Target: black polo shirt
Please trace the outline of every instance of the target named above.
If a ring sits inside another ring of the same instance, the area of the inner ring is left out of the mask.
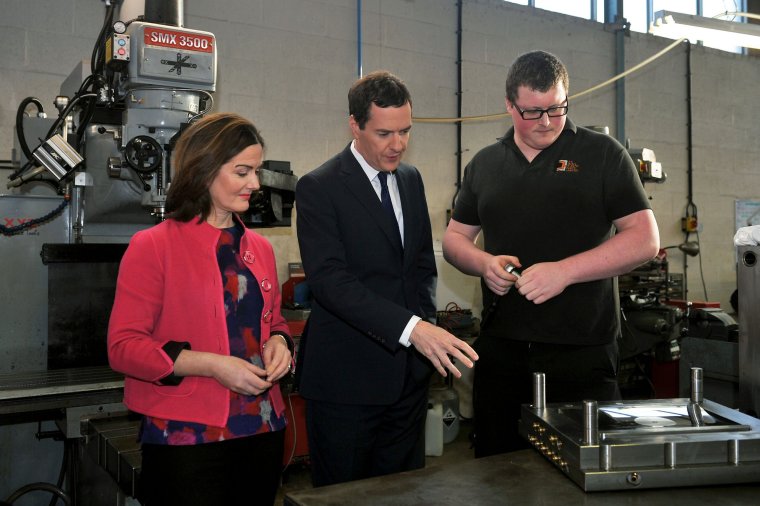
[[[467,166],[453,215],[458,222],[482,227],[484,250],[494,255],[505,254],[518,256],[524,269],[535,263],[556,261],[593,248],[609,239],[615,231],[612,221],[650,207],[634,163],[624,148],[613,137],[574,125],[568,118],[564,131],[554,143],[528,162],[515,143],[513,127],[498,142],[479,151]],[[568,286],[560,295],[542,304],[533,304],[513,289],[502,298],[488,328],[483,329],[483,335],[498,335],[511,339],[585,345],[606,344],[619,334],[618,295],[612,278]],[[483,307],[488,307],[495,296],[483,283]]]

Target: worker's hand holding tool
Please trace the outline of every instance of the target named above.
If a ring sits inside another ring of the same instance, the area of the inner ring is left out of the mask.
[[[511,271],[506,268],[511,265],[513,270],[521,266],[518,258],[513,256],[503,255],[490,257],[483,270],[482,276],[487,286],[491,291],[500,296],[505,294],[515,282],[516,278]]]
[[[506,284],[505,288],[501,289],[502,281],[497,281],[494,286],[499,287],[501,292],[495,290],[491,288],[499,296],[494,298],[488,308],[484,311],[481,323],[481,327],[486,327],[490,321],[495,311],[500,299],[521,276],[521,274],[516,265],[509,261],[502,269],[500,264],[499,267],[500,271],[507,273],[510,277],[506,279]],[[498,277],[499,280],[505,280],[502,273]],[[516,258],[512,257],[516,262],[520,262]],[[490,289],[488,281],[486,282]]]

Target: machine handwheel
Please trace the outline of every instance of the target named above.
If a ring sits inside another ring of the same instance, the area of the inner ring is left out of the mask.
[[[160,167],[163,156],[163,151],[160,144],[153,138],[149,136],[141,135],[130,140],[125,147],[125,158],[130,167],[141,173],[150,173],[155,171]]]

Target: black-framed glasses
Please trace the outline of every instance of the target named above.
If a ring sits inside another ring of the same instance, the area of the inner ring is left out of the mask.
[[[524,120],[539,120],[545,112],[548,117],[559,117],[567,115],[569,106],[567,98],[563,101],[567,104],[563,106],[554,106],[547,109],[529,109],[523,110],[516,104],[512,104]]]

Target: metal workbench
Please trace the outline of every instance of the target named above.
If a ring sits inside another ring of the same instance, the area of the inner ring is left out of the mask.
[[[20,413],[61,409],[121,402],[123,395],[123,375],[115,372],[106,366],[98,366],[7,374],[0,375],[0,415],[16,414]]]
[[[612,505],[649,506],[671,506],[685,504],[692,506],[756,506],[760,497],[760,475],[757,483],[747,485],[601,492],[585,492],[534,450],[524,450],[480,459],[467,459],[456,465],[434,466],[419,470],[318,488],[289,492],[284,499],[285,506],[370,505],[374,506],[427,505],[478,506],[501,505],[520,505],[607,506]]]

